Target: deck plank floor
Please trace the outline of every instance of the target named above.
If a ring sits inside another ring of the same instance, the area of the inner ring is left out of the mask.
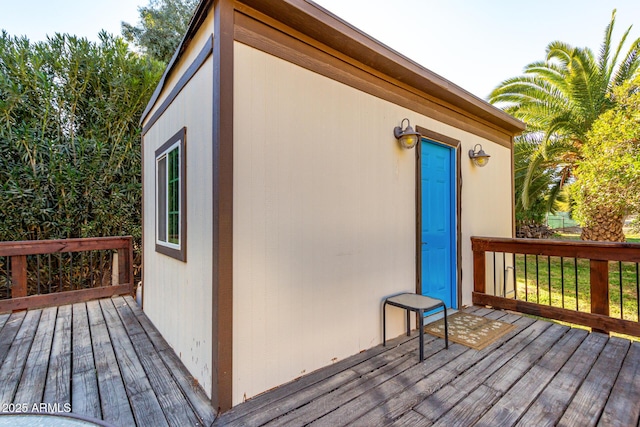
[[[178,358],[131,297],[117,297],[38,310],[31,310],[0,316],[0,402],[7,412],[17,404],[30,410],[44,402],[50,404],[47,409],[64,413],[68,408],[75,414],[106,421],[116,426],[210,426],[215,419],[216,414],[203,390],[196,384]]]
[[[73,413],[107,421],[117,426],[301,426],[305,425],[322,426],[427,426],[476,425],[480,426],[611,425],[639,426],[640,412],[640,344],[500,311],[470,306],[465,311],[514,324],[516,328],[480,352],[452,342],[445,351],[443,339],[425,336],[425,361],[419,364],[416,332],[390,340],[386,347],[378,346],[314,372],[240,404],[217,418],[208,398],[186,370],[178,357],[131,298],[116,297],[64,306],[0,315],[0,403],[27,404],[51,403],[62,409],[68,405]]]
[[[418,363],[417,336],[414,331],[409,338],[402,336],[390,341],[387,347],[378,346],[253,398],[223,414],[215,421],[214,426],[345,426],[427,426],[476,425],[480,426],[543,425],[638,425],[640,414],[640,344],[513,314],[470,306],[465,311],[515,324],[516,328],[498,341],[479,351],[454,343],[445,351],[442,339],[431,337],[425,339],[425,362]]]

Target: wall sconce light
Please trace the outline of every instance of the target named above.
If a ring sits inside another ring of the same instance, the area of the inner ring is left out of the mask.
[[[410,149],[414,147],[421,138],[420,133],[414,131],[410,124],[410,120],[406,118],[401,121],[401,126],[396,126],[394,129],[394,135],[395,137],[403,148]],[[403,129],[401,127],[405,120],[407,122],[407,126]]]
[[[490,155],[486,154],[483,149],[481,144],[476,144],[472,150],[469,150],[469,156],[475,165],[479,167],[483,167],[489,162]]]

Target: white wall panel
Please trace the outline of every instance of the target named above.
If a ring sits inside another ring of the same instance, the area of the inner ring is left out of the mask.
[[[236,44],[234,127],[234,370],[233,374],[234,404],[265,390],[377,344],[381,341],[381,301],[386,295],[415,289],[415,157],[412,151],[400,150],[391,131],[408,112],[400,108],[240,44]],[[390,309],[390,336],[401,334],[403,314]]]
[[[212,154],[211,144],[212,132],[212,58],[210,57],[198,72],[144,137],[144,214],[144,311],[182,360],[207,393],[211,392],[212,304],[212,172],[211,168]],[[155,251],[155,150],[185,125],[187,130],[186,144],[187,184],[187,262],[181,262]]]

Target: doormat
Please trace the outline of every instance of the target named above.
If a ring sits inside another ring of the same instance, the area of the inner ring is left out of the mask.
[[[456,312],[448,317],[448,336],[449,340],[469,347],[477,350],[481,350],[497,340],[515,328],[515,325],[462,312]],[[425,332],[439,337],[444,338],[444,318],[424,326]]]

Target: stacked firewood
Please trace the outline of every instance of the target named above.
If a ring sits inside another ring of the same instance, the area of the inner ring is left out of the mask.
[[[554,234],[553,230],[546,225],[542,224],[525,224],[518,227],[516,231],[516,238],[530,238],[541,239],[548,238]]]

